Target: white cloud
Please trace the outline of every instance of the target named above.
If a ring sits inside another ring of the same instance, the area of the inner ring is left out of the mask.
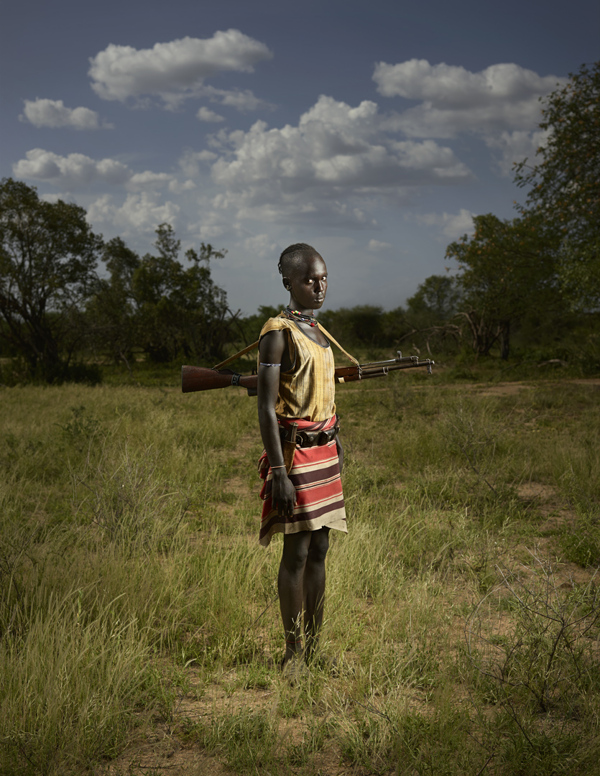
[[[21,121],[26,121],[39,128],[43,127],[58,128],[70,128],[82,130],[112,129],[113,125],[100,121],[99,114],[85,107],[78,107],[73,109],[67,108],[62,100],[38,99],[34,101],[24,100],[24,113],[19,117]]]
[[[94,160],[82,154],[74,153],[64,157],[43,149],[37,148],[26,153],[26,159],[21,159],[12,167],[16,177],[28,179],[49,181],[66,186],[80,187],[95,181],[100,181],[114,185],[126,183],[132,176],[131,170],[125,165],[113,159]]]
[[[199,120],[204,122],[215,123],[222,122],[225,120],[224,117],[209,109],[203,106],[198,111],[196,115]]]
[[[49,203],[56,204],[60,200],[64,202],[70,202],[74,201],[74,199],[70,192],[55,193],[49,192],[50,193],[41,194],[40,199],[44,201]]]
[[[522,161],[526,158],[533,161],[538,149],[547,142],[549,131],[542,130],[535,132],[518,131],[512,132],[503,132],[498,136],[486,138],[486,143],[492,150],[499,150],[501,154],[497,166],[502,174],[508,176],[514,173],[513,167],[516,162]]]
[[[456,107],[471,107],[500,100],[515,100],[545,93],[555,88],[558,80],[555,76],[541,77],[534,72],[511,63],[493,65],[475,74],[462,67],[450,66],[443,63],[433,66],[426,60],[413,59],[396,65],[390,65],[382,62],[376,65],[373,78],[378,85],[378,91],[385,96],[400,96],[412,99],[429,100],[437,104],[446,104]]]
[[[454,240],[458,239],[465,234],[472,234],[474,231],[473,220],[474,214],[466,209],[462,208],[457,214],[451,214],[444,212],[440,214],[436,213],[423,214],[415,216],[415,220],[419,223],[426,226],[434,228],[440,232],[440,240],[442,237],[450,240]]]
[[[253,257],[258,256],[262,258],[270,257],[276,254],[278,245],[271,239],[269,234],[264,233],[244,239],[243,248]]]
[[[218,89],[210,85],[203,85],[198,87],[193,96],[200,98],[206,98],[211,102],[227,107],[232,108],[240,112],[244,113],[261,109],[273,110],[275,106],[270,103],[255,96],[251,90],[242,90],[238,89],[228,90]],[[172,104],[176,104],[180,98],[170,97],[168,101]]]
[[[257,121],[248,132],[238,131],[219,135],[217,140],[230,154],[217,160],[212,168],[213,180],[231,191],[240,191],[252,186],[268,182],[273,192],[272,200],[277,201],[281,196],[311,189],[343,187],[347,192],[370,188],[380,192],[386,188],[407,185],[465,180],[471,175],[449,148],[442,148],[432,141],[421,143],[413,141],[397,142],[382,132],[376,104],[365,100],[356,108],[322,95],[316,104],[301,117],[297,127],[287,125],[280,129],[269,129],[264,121]]]
[[[263,108],[270,108],[274,107],[265,101],[258,98],[249,90],[232,90],[230,91],[224,91],[220,92],[221,97],[220,101],[222,105],[232,107],[241,112],[254,111]]]
[[[160,202],[157,194],[153,192],[143,192],[139,194],[129,194],[121,205],[117,204],[111,195],[105,195],[97,199],[87,210],[87,220],[95,226],[99,224],[105,224],[126,237],[141,232],[153,232],[160,223],[168,223],[175,227],[180,209],[178,205],[170,201]]]
[[[373,239],[371,239],[368,244],[367,249],[372,252],[377,252],[386,251],[392,248],[392,244],[385,242],[380,241]]]
[[[153,189],[164,185],[171,184],[174,180],[172,175],[164,173],[156,173],[149,171],[145,171],[145,172],[133,174],[132,175],[127,182],[127,189],[132,190]]]
[[[89,72],[94,90],[102,99],[123,101],[145,95],[159,95],[168,103],[175,104],[183,98],[198,95],[205,79],[225,71],[252,72],[255,64],[273,56],[266,45],[245,35],[238,30],[230,29],[226,31],[217,31],[209,40],[187,37],[165,43],[156,43],[152,49],[138,50],[130,46],[110,45],[90,60],[91,66]]]
[[[191,191],[197,188],[195,182],[189,179],[181,182],[176,179],[172,179],[169,184],[168,188],[171,193],[176,194],[180,194]]]
[[[370,212],[377,197],[406,199],[408,190],[421,186],[462,182],[471,179],[471,173],[455,156],[452,150],[433,141],[399,141],[383,129],[384,122],[375,103],[365,100],[355,107],[322,95],[315,105],[299,118],[298,125],[269,129],[265,121],[257,121],[247,132],[219,130],[209,141],[219,156],[211,167],[213,181],[221,188],[221,193],[213,199],[215,209],[230,209],[237,218],[267,222],[310,223],[331,226],[336,224],[360,228],[376,224]]]
[[[208,241],[215,240],[231,230],[232,225],[227,215],[228,214],[202,209],[201,220],[188,226],[188,233],[201,241]]]
[[[116,160],[108,158],[95,160],[85,155],[77,153],[61,156],[52,152],[37,148],[26,152],[26,158],[18,161],[13,167],[14,175],[19,178],[46,181],[66,187],[81,188],[98,182],[113,185],[123,185],[132,190],[155,188],[168,184],[174,180],[174,176],[164,173],[154,173],[150,171],[135,173],[126,165]]]
[[[413,59],[393,66],[382,62],[376,65],[373,77],[381,94],[387,97],[399,96],[407,99],[418,100],[422,103],[390,118],[389,128],[400,130],[413,137],[454,137],[458,132],[469,131],[491,132],[532,129],[540,120],[539,98],[566,81],[553,76],[543,77],[532,71],[510,63],[493,65],[479,72],[471,72],[464,68],[442,64],[432,65],[426,60]]]
[[[218,158],[218,154],[208,150],[204,150],[199,152],[195,152],[188,148],[180,158],[178,163],[180,168],[186,177],[191,178],[196,178],[200,176],[202,170],[208,169],[208,165],[213,162]]]

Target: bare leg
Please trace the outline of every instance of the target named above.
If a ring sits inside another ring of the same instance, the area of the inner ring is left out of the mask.
[[[306,565],[309,554],[309,546],[311,542],[311,532],[303,531],[298,533],[284,535],[283,552],[278,575],[278,589],[281,613],[286,642],[286,648],[284,663],[302,651],[302,618],[304,599],[303,585]]]
[[[304,593],[304,629],[306,641],[306,657],[308,661],[317,647],[319,634],[323,619],[326,575],[325,570],[325,560],[329,545],[329,528],[323,528],[312,533],[305,566],[303,583]]]

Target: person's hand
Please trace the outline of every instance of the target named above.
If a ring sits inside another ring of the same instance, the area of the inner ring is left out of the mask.
[[[292,516],[296,500],[296,490],[285,469],[272,469],[272,491],[271,495],[273,508],[277,509],[279,516],[288,518]]]

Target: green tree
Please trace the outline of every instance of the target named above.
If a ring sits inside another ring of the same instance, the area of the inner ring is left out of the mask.
[[[536,151],[536,161],[531,165],[527,158],[516,166],[516,184],[529,189],[526,205],[523,209],[541,215],[544,220],[544,228],[560,241],[560,263],[558,267],[560,280],[573,305],[583,308],[600,305],[600,61],[590,66],[584,64],[564,87],[559,88],[544,98],[540,127],[549,133],[546,142]]]
[[[170,225],[162,224],[157,228],[156,255],[146,254],[131,275],[131,291],[135,306],[139,343],[152,360],[158,362],[170,361],[180,354],[198,359],[220,358],[229,336],[229,327],[224,320],[228,311],[225,291],[215,284],[211,276],[210,259],[224,257],[226,251],[217,251],[209,244],[201,243],[199,251],[190,248],[184,255],[191,266],[186,268],[179,262],[180,243]]]
[[[82,306],[93,290],[97,262],[103,241],[90,230],[84,208],[58,200],[55,204],[39,199],[36,189],[9,178],[0,182],[0,315],[4,322],[0,334],[23,360],[28,377],[53,382],[68,378],[74,357],[84,340],[86,331],[82,321]]]
[[[383,311],[381,307],[370,305],[358,305],[351,308],[341,308],[337,310],[328,310],[319,314],[319,320],[339,340],[357,346],[380,346],[382,342],[383,330]]]
[[[556,247],[544,229],[544,217],[540,214],[532,214],[509,221],[503,221],[491,214],[474,217],[475,232],[472,237],[466,236],[448,246],[445,256],[457,260],[460,270],[459,281],[463,291],[463,297],[458,315],[466,321],[471,335],[473,351],[480,355],[488,355],[495,344],[499,343],[502,359],[508,359],[512,327],[526,318],[542,313],[546,322],[564,307],[561,296],[557,289],[556,260]]]
[[[140,257],[118,237],[106,243],[102,256],[109,276],[98,280],[95,294],[87,309],[95,347],[116,362],[123,362],[131,369],[131,359],[135,351],[142,351],[154,362],[169,362],[180,355],[197,360],[219,358],[229,335],[229,323],[224,320],[228,311],[225,292],[212,281],[209,260],[224,257],[225,251],[215,251],[211,245],[202,243],[199,250],[189,249],[185,255],[191,266],[185,268],[179,259],[181,244],[170,224],[161,224],[156,231],[155,252]]]
[[[448,275],[432,275],[419,285],[417,292],[407,300],[407,311],[412,320],[418,321],[421,327],[441,325],[452,318],[455,314],[461,297],[461,289],[456,277]]]
[[[107,353],[115,363],[123,362],[131,369],[130,363],[137,343],[137,335],[136,310],[132,287],[134,273],[140,267],[140,257],[127,246],[119,236],[105,243],[102,254],[102,260],[109,272],[108,278],[98,278],[94,295],[87,307],[87,315],[90,332],[90,340],[95,352]]]
[[[277,307],[263,305],[258,308],[257,313],[252,315],[241,318],[236,318],[235,323],[235,330],[237,334],[240,348],[257,340],[259,337],[262,327],[268,318],[275,317],[286,307],[285,303]]]
[[[462,298],[462,289],[459,278],[449,275],[432,275],[419,285],[416,293],[407,300],[404,318],[405,333],[402,339],[410,339],[414,348],[425,347],[430,355],[444,351],[454,350],[460,341],[461,329],[454,320]]]

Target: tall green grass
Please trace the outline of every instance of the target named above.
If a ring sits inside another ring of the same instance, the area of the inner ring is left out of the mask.
[[[98,773],[144,730],[164,719],[187,746],[211,752],[236,773],[326,773],[332,761],[365,773],[581,773],[595,773],[598,694],[598,604],[592,572],[600,560],[600,470],[597,444],[600,410],[594,385],[530,383],[507,393],[480,386],[458,388],[420,375],[403,375],[337,391],[347,463],[343,477],[350,533],[331,537],[322,655],[338,659],[334,673],[317,661],[304,682],[291,688],[276,670],[282,653],[276,586],[280,541],[265,550],[257,545],[259,502],[255,464],[260,451],[255,402],[236,390],[184,396],[172,388],[81,387],[2,389],[0,430],[0,773],[25,775]],[[230,699],[186,720],[176,710],[191,670],[200,680],[196,695],[218,685]]]

